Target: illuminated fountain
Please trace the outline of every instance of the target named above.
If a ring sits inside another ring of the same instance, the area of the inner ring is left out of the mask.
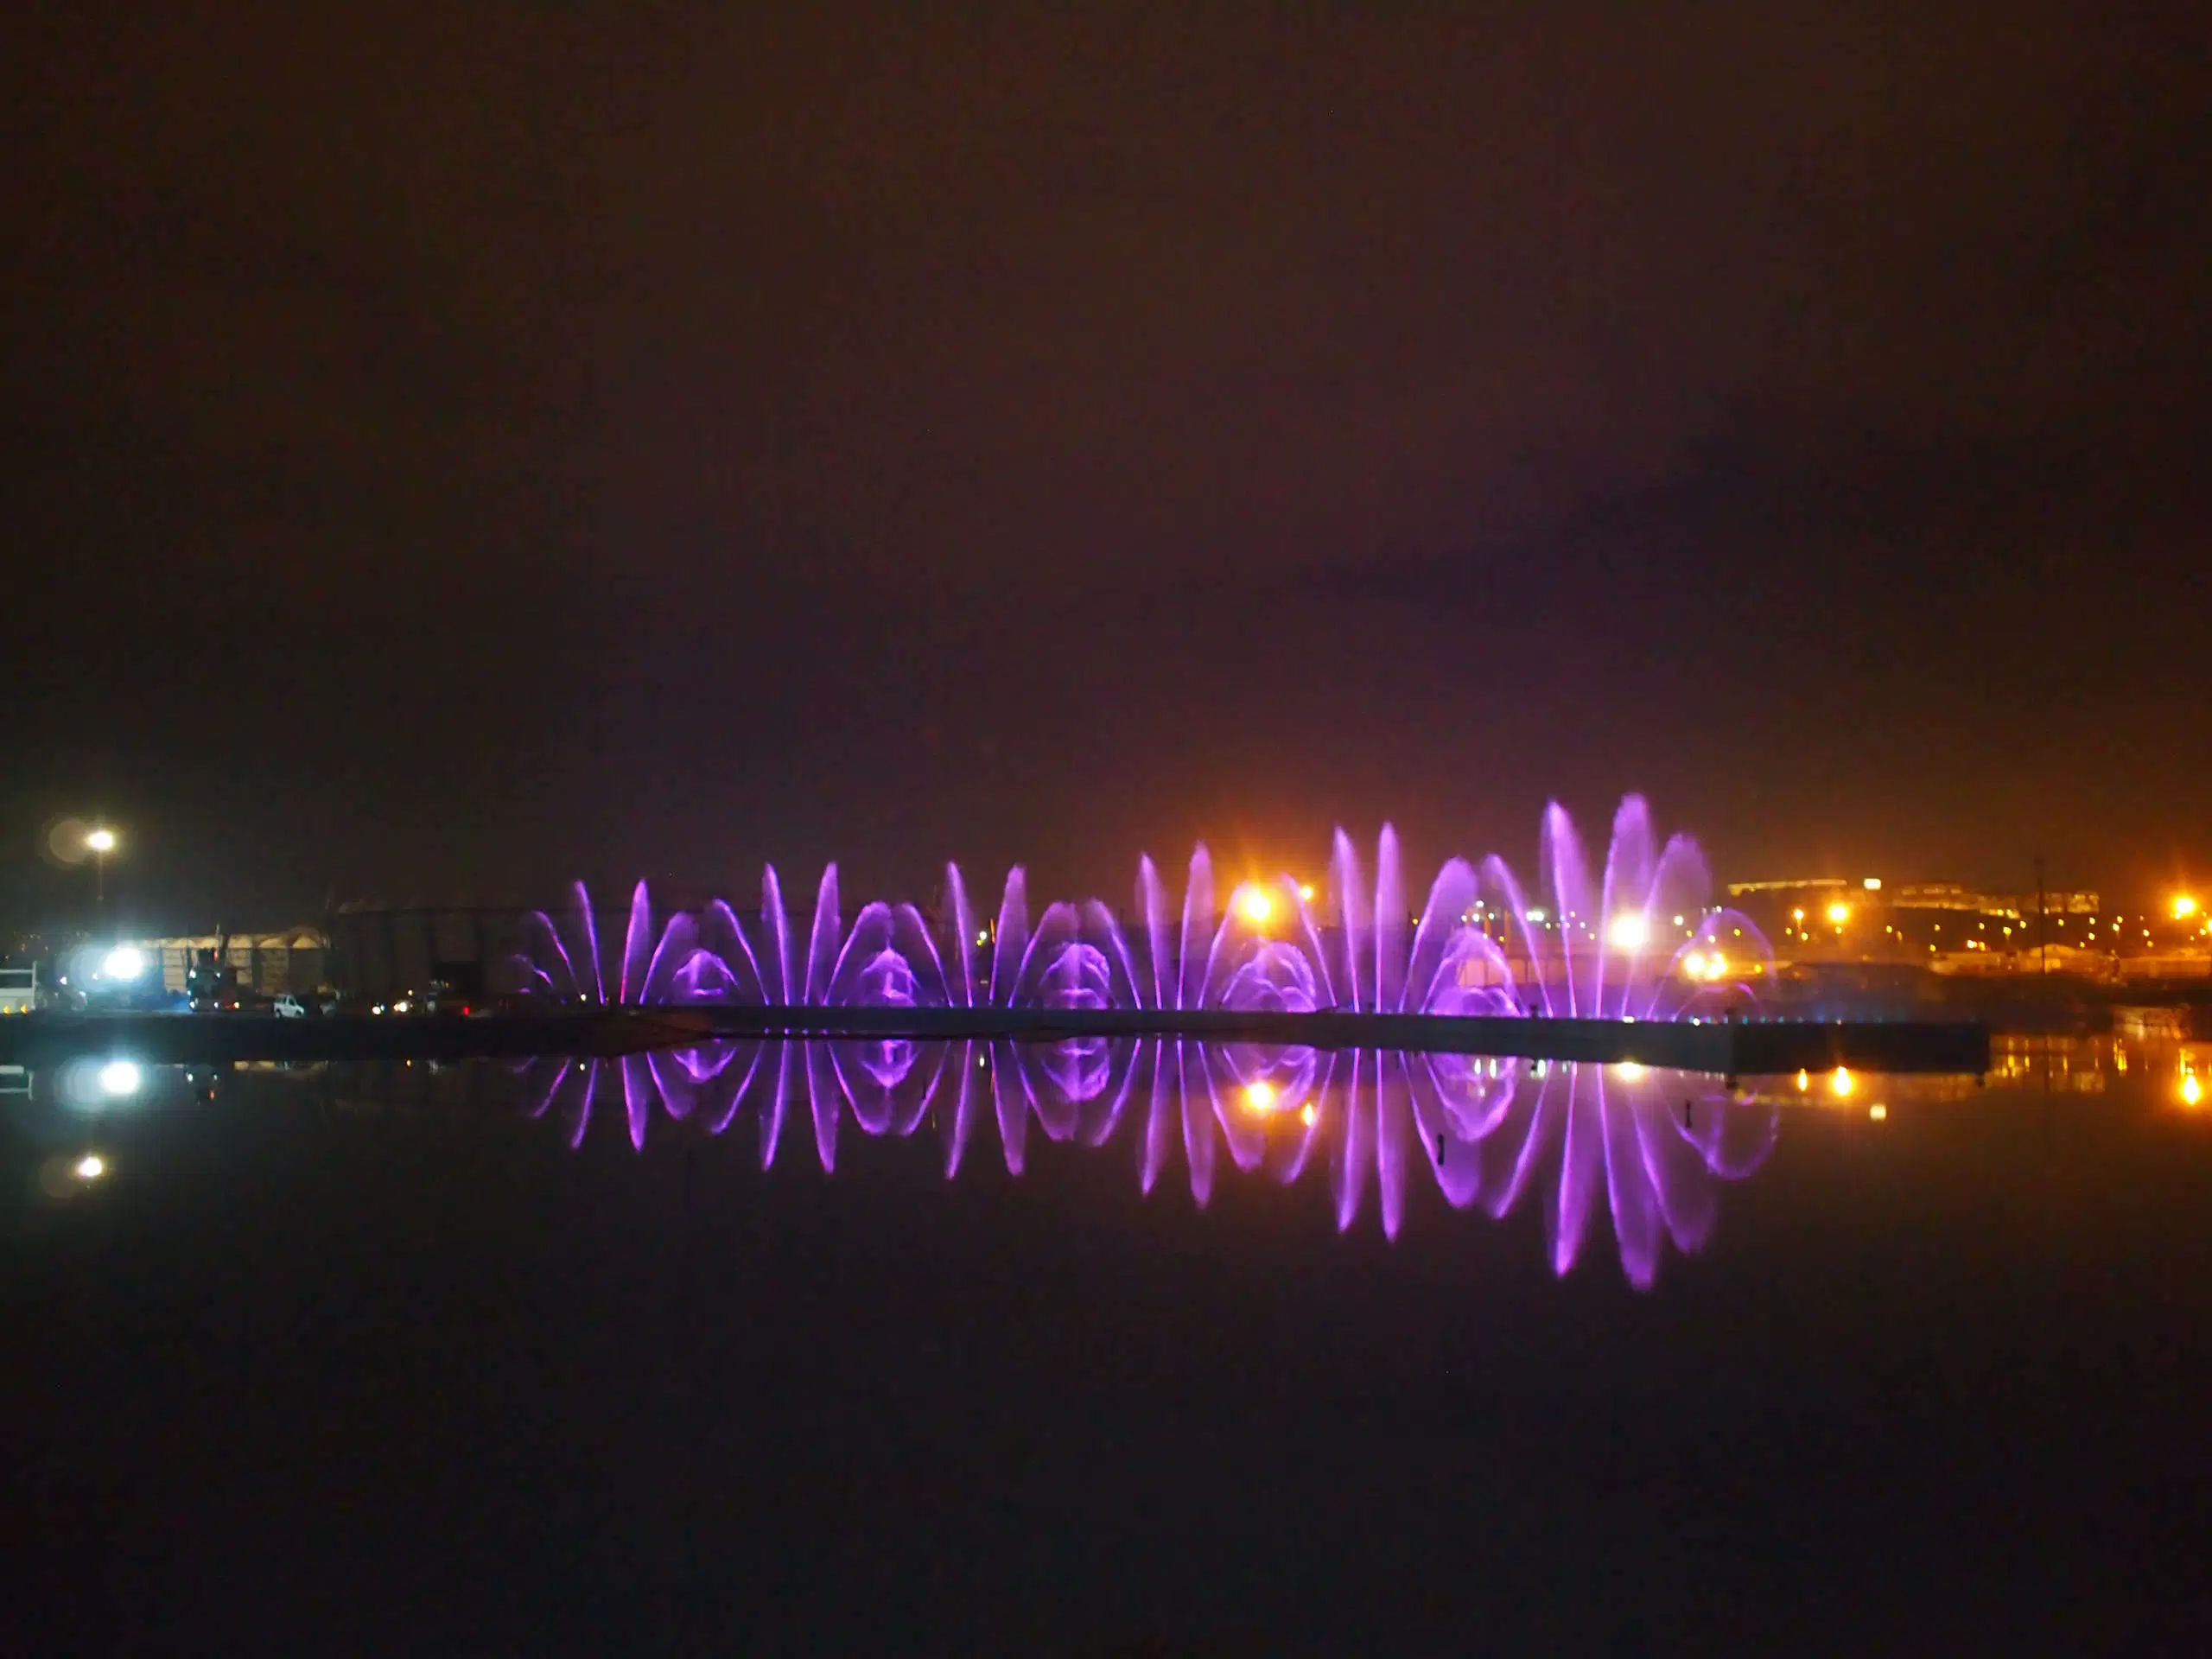
[[[1384,1234],[1397,1237],[1416,1182],[1425,1180],[1452,1207],[1503,1217],[1526,1202],[1542,1206],[1552,1268],[1562,1275],[1573,1267],[1600,1211],[1610,1218],[1624,1274],[1638,1287],[1652,1284],[1666,1245],[1690,1253],[1705,1244],[1715,1220],[1719,1184],[1751,1174],[1771,1151],[1779,1119],[1777,1104],[1722,1092],[1709,1077],[1661,1071],[1356,1050],[1331,1052],[1152,1039],[1054,1044],[734,1040],[610,1060],[537,1062],[525,1071],[535,1115],[566,1122],[573,1145],[612,1115],[640,1151],[657,1115],[719,1137],[752,1109],[764,1168],[776,1162],[790,1109],[805,1110],[820,1166],[832,1171],[847,1125],[872,1138],[934,1137],[949,1179],[961,1170],[981,1120],[990,1118],[1008,1172],[1025,1170],[1035,1134],[1051,1144],[1096,1149],[1124,1138],[1147,1194],[1179,1154],[1198,1204],[1211,1198],[1223,1149],[1241,1173],[1293,1184],[1315,1168],[1324,1172],[1339,1230],[1353,1227],[1372,1187]]]
[[[764,874],[760,909],[749,925],[723,899],[656,921],[645,883],[634,890],[619,951],[605,951],[582,885],[567,917],[534,916],[532,949],[517,965],[525,988],[560,1003],[1258,1012],[1510,1015],[1668,1020],[1743,1003],[1770,968],[1770,950],[1747,917],[1709,905],[1710,877],[1695,842],[1680,834],[1658,845],[1645,802],[1631,795],[1619,807],[1602,868],[1594,870],[1567,814],[1554,804],[1544,814],[1536,886],[1529,889],[1503,859],[1449,860],[1434,876],[1418,914],[1409,909],[1396,834],[1386,824],[1376,843],[1371,882],[1348,835],[1335,834],[1325,896],[1290,877],[1241,880],[1222,894],[1207,849],[1193,850],[1178,903],[1151,858],[1141,859],[1128,924],[1099,899],[1049,904],[1033,923],[1024,870],[1007,874],[995,919],[980,920],[957,866],[947,865],[943,909],[928,918],[912,904],[868,903],[845,925],[834,864],[823,871],[810,917],[796,927],[772,867]]]

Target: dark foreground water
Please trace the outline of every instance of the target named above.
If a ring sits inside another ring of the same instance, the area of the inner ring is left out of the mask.
[[[883,1058],[857,1049],[695,1057],[686,1071],[236,1071],[216,1080],[88,1066],[9,1079],[1,1145],[10,1652],[1425,1649],[2196,1651],[2212,1637],[2212,1104],[2189,1081],[2212,1055],[2107,1045],[2008,1054],[1986,1090],[1961,1082],[1784,1077],[1726,1095],[1713,1080],[1581,1073],[1303,1070],[1280,1057],[1119,1054],[1058,1067],[969,1050]]]

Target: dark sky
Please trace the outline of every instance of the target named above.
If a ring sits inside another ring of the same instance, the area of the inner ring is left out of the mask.
[[[725,3],[232,4],[213,10],[76,3],[12,9],[0,32],[9,256],[0,265],[0,484],[10,614],[2,908],[36,909],[74,891],[32,852],[51,814],[104,809],[131,832],[121,901],[181,922],[308,911],[326,894],[511,894],[575,874],[728,886],[837,855],[851,890],[920,892],[947,855],[991,870],[1019,857],[1052,889],[1124,893],[1139,850],[1316,864],[1332,824],[1397,820],[1417,855],[1533,852],[1538,810],[1557,795],[1596,825],[1634,787],[1737,876],[1832,870],[2024,883],[2039,847],[2056,879],[2137,891],[2212,862],[2212,583],[2206,565],[2212,17],[2202,3],[1455,6],[815,8],[779,23]]]

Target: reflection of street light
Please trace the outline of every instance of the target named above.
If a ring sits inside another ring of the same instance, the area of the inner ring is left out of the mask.
[[[141,1073],[137,1065],[129,1060],[114,1060],[103,1066],[99,1075],[99,1084],[104,1092],[111,1097],[134,1095],[141,1085]]]

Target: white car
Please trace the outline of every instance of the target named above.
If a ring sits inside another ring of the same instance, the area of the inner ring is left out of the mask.
[[[307,1008],[296,995],[290,994],[283,994],[273,998],[272,1013],[278,1017],[306,1017]]]

